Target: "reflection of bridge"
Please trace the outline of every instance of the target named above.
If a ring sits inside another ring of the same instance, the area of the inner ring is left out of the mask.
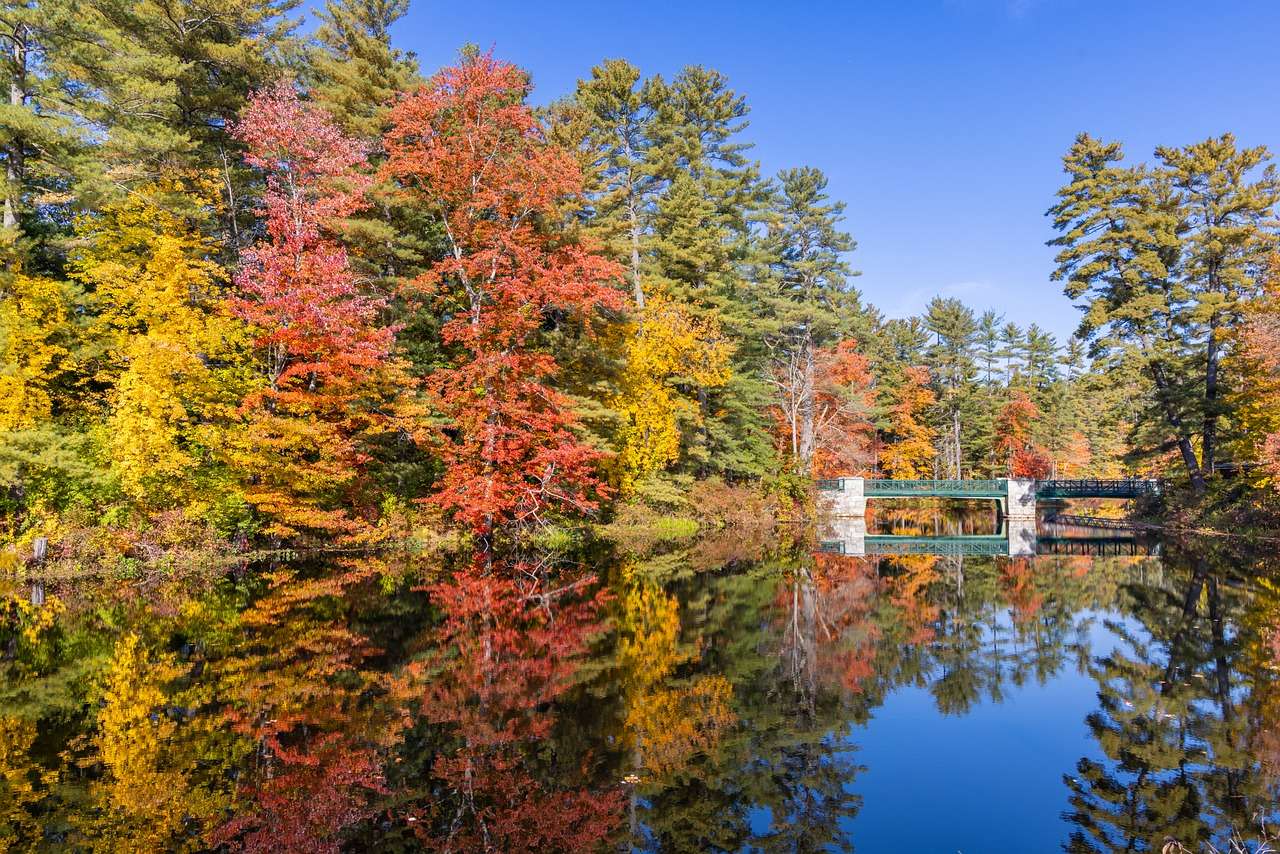
[[[1094,537],[1039,537],[1037,541],[1037,554],[1044,555],[1089,556],[1099,557],[1110,556],[1134,556],[1157,555],[1161,553],[1159,541],[1152,538],[1136,535],[1122,536]]]
[[[1036,520],[1008,519],[1000,533],[988,535],[955,535],[943,536],[867,534],[865,519],[856,517],[838,517],[825,520],[819,535],[818,551],[855,556],[919,554],[940,555],[991,555],[1030,556],[1036,553]]]
[[[1005,516],[1012,519],[1035,517],[1037,500],[1042,499],[1085,498],[1117,498],[1130,499],[1160,493],[1160,481],[1141,479],[1114,479],[1033,480],[1016,478],[977,480],[899,480],[844,477],[817,481],[829,516],[864,517],[868,498],[924,497],[997,500]]]
[[[1003,556],[1026,557],[1037,555],[1135,556],[1160,554],[1159,541],[1147,534],[1135,532],[1126,534],[1110,531],[1103,535],[1097,530],[1079,529],[1065,530],[1055,525],[1046,526],[1046,536],[1039,536],[1035,520],[1008,519],[999,534],[930,536],[867,534],[864,518],[839,517],[826,520],[819,535],[818,552],[853,556],[906,555],[916,554],[950,556]]]
[[[935,537],[892,535],[873,535],[847,540],[824,540],[819,542],[818,551],[828,553],[858,555],[904,555],[917,554],[940,555],[1009,555],[1010,542],[1007,536],[1002,535],[980,535]]]

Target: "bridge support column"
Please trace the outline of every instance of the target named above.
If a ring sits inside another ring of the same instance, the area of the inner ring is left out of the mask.
[[[1019,557],[1034,556],[1037,552],[1037,534],[1035,517],[1010,519],[1005,523],[1008,536],[1008,554],[1012,557]]]
[[[866,501],[864,486],[864,479],[860,477],[839,478],[839,489],[825,490],[819,493],[819,506],[827,515],[837,517],[865,517]]]
[[[864,518],[849,516],[829,518],[819,528],[819,541],[825,545],[839,543],[838,553],[849,556],[864,556],[866,552],[866,523]]]
[[[1035,479],[1017,478],[1009,478],[1007,482],[1007,496],[1004,509],[1006,518],[1013,520],[1036,519],[1036,483]]]

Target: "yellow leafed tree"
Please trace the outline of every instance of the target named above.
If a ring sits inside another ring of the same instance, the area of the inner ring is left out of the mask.
[[[194,765],[193,752],[181,746],[185,730],[166,713],[171,701],[164,687],[179,676],[179,668],[166,656],[152,656],[139,636],[130,632],[118,640],[104,678],[104,691],[89,763],[100,763],[104,774],[89,789],[95,806],[80,829],[96,850],[148,852],[199,849],[200,838],[189,833],[189,822],[206,819],[215,811],[215,801],[207,791],[191,785],[189,775]]]
[[[679,386],[716,387],[728,382],[730,346],[717,325],[710,321],[697,319],[686,308],[657,292],[649,297],[635,324],[627,329],[628,338],[625,350],[625,365],[619,393],[611,403],[624,417],[617,463],[619,487],[625,493],[643,476],[663,469],[679,458],[681,446],[680,419],[697,422],[698,407],[680,392]]]
[[[50,387],[68,353],[61,341],[69,327],[70,314],[66,289],[62,283],[45,277],[31,276],[18,272],[12,276],[0,294],[0,431],[30,428],[49,418],[52,408]]]
[[[77,224],[85,245],[73,257],[72,275],[88,293],[93,314],[91,372],[94,383],[109,389],[102,403],[108,411],[105,444],[125,492],[143,504],[159,504],[192,498],[190,474],[201,463],[201,453],[217,440],[211,432],[219,414],[229,412],[249,380],[243,357],[245,336],[240,324],[220,310],[228,280],[214,259],[215,245],[184,216],[165,207],[163,199],[181,185],[170,181],[146,188]]]
[[[935,432],[923,420],[924,413],[936,400],[928,385],[929,377],[926,369],[921,367],[906,368],[904,381],[896,391],[895,399],[890,412],[890,438],[886,442],[880,458],[882,469],[892,479],[912,479],[927,476],[936,452],[934,445]]]

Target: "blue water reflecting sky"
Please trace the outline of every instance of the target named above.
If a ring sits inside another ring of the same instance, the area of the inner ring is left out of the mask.
[[[927,687],[901,688],[889,694],[865,727],[850,727],[846,739],[861,770],[851,786],[862,799],[862,807],[849,825],[857,852],[920,852],[924,854],[1057,851],[1074,827],[1062,817],[1068,806],[1068,790],[1061,777],[1073,772],[1080,757],[1103,758],[1084,721],[1098,706],[1096,682],[1069,660],[1043,684],[1032,678],[1020,686],[1005,681],[999,702],[985,696],[962,714],[944,714]],[[1113,613],[1080,612],[1076,624],[1088,621],[1086,633],[1091,656],[1106,656],[1120,643],[1106,623],[1117,622],[1144,638],[1140,624]],[[999,633],[1008,639],[1011,619],[1006,614],[999,623]],[[754,817],[759,829],[768,826],[768,812]]]

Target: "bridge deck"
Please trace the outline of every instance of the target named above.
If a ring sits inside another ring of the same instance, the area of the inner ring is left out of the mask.
[[[1150,495],[1158,495],[1161,490],[1161,481],[1148,479],[1071,479],[1037,481],[1037,498],[1135,498]]]
[[[863,492],[866,498],[925,497],[1003,499],[1009,496],[1009,479],[944,480],[940,479],[864,479]],[[1135,479],[1055,479],[1035,481],[1036,498],[1124,498],[1129,499],[1161,493],[1161,483],[1157,480]],[[818,480],[818,489],[826,491],[840,491],[844,489],[845,478]]]

